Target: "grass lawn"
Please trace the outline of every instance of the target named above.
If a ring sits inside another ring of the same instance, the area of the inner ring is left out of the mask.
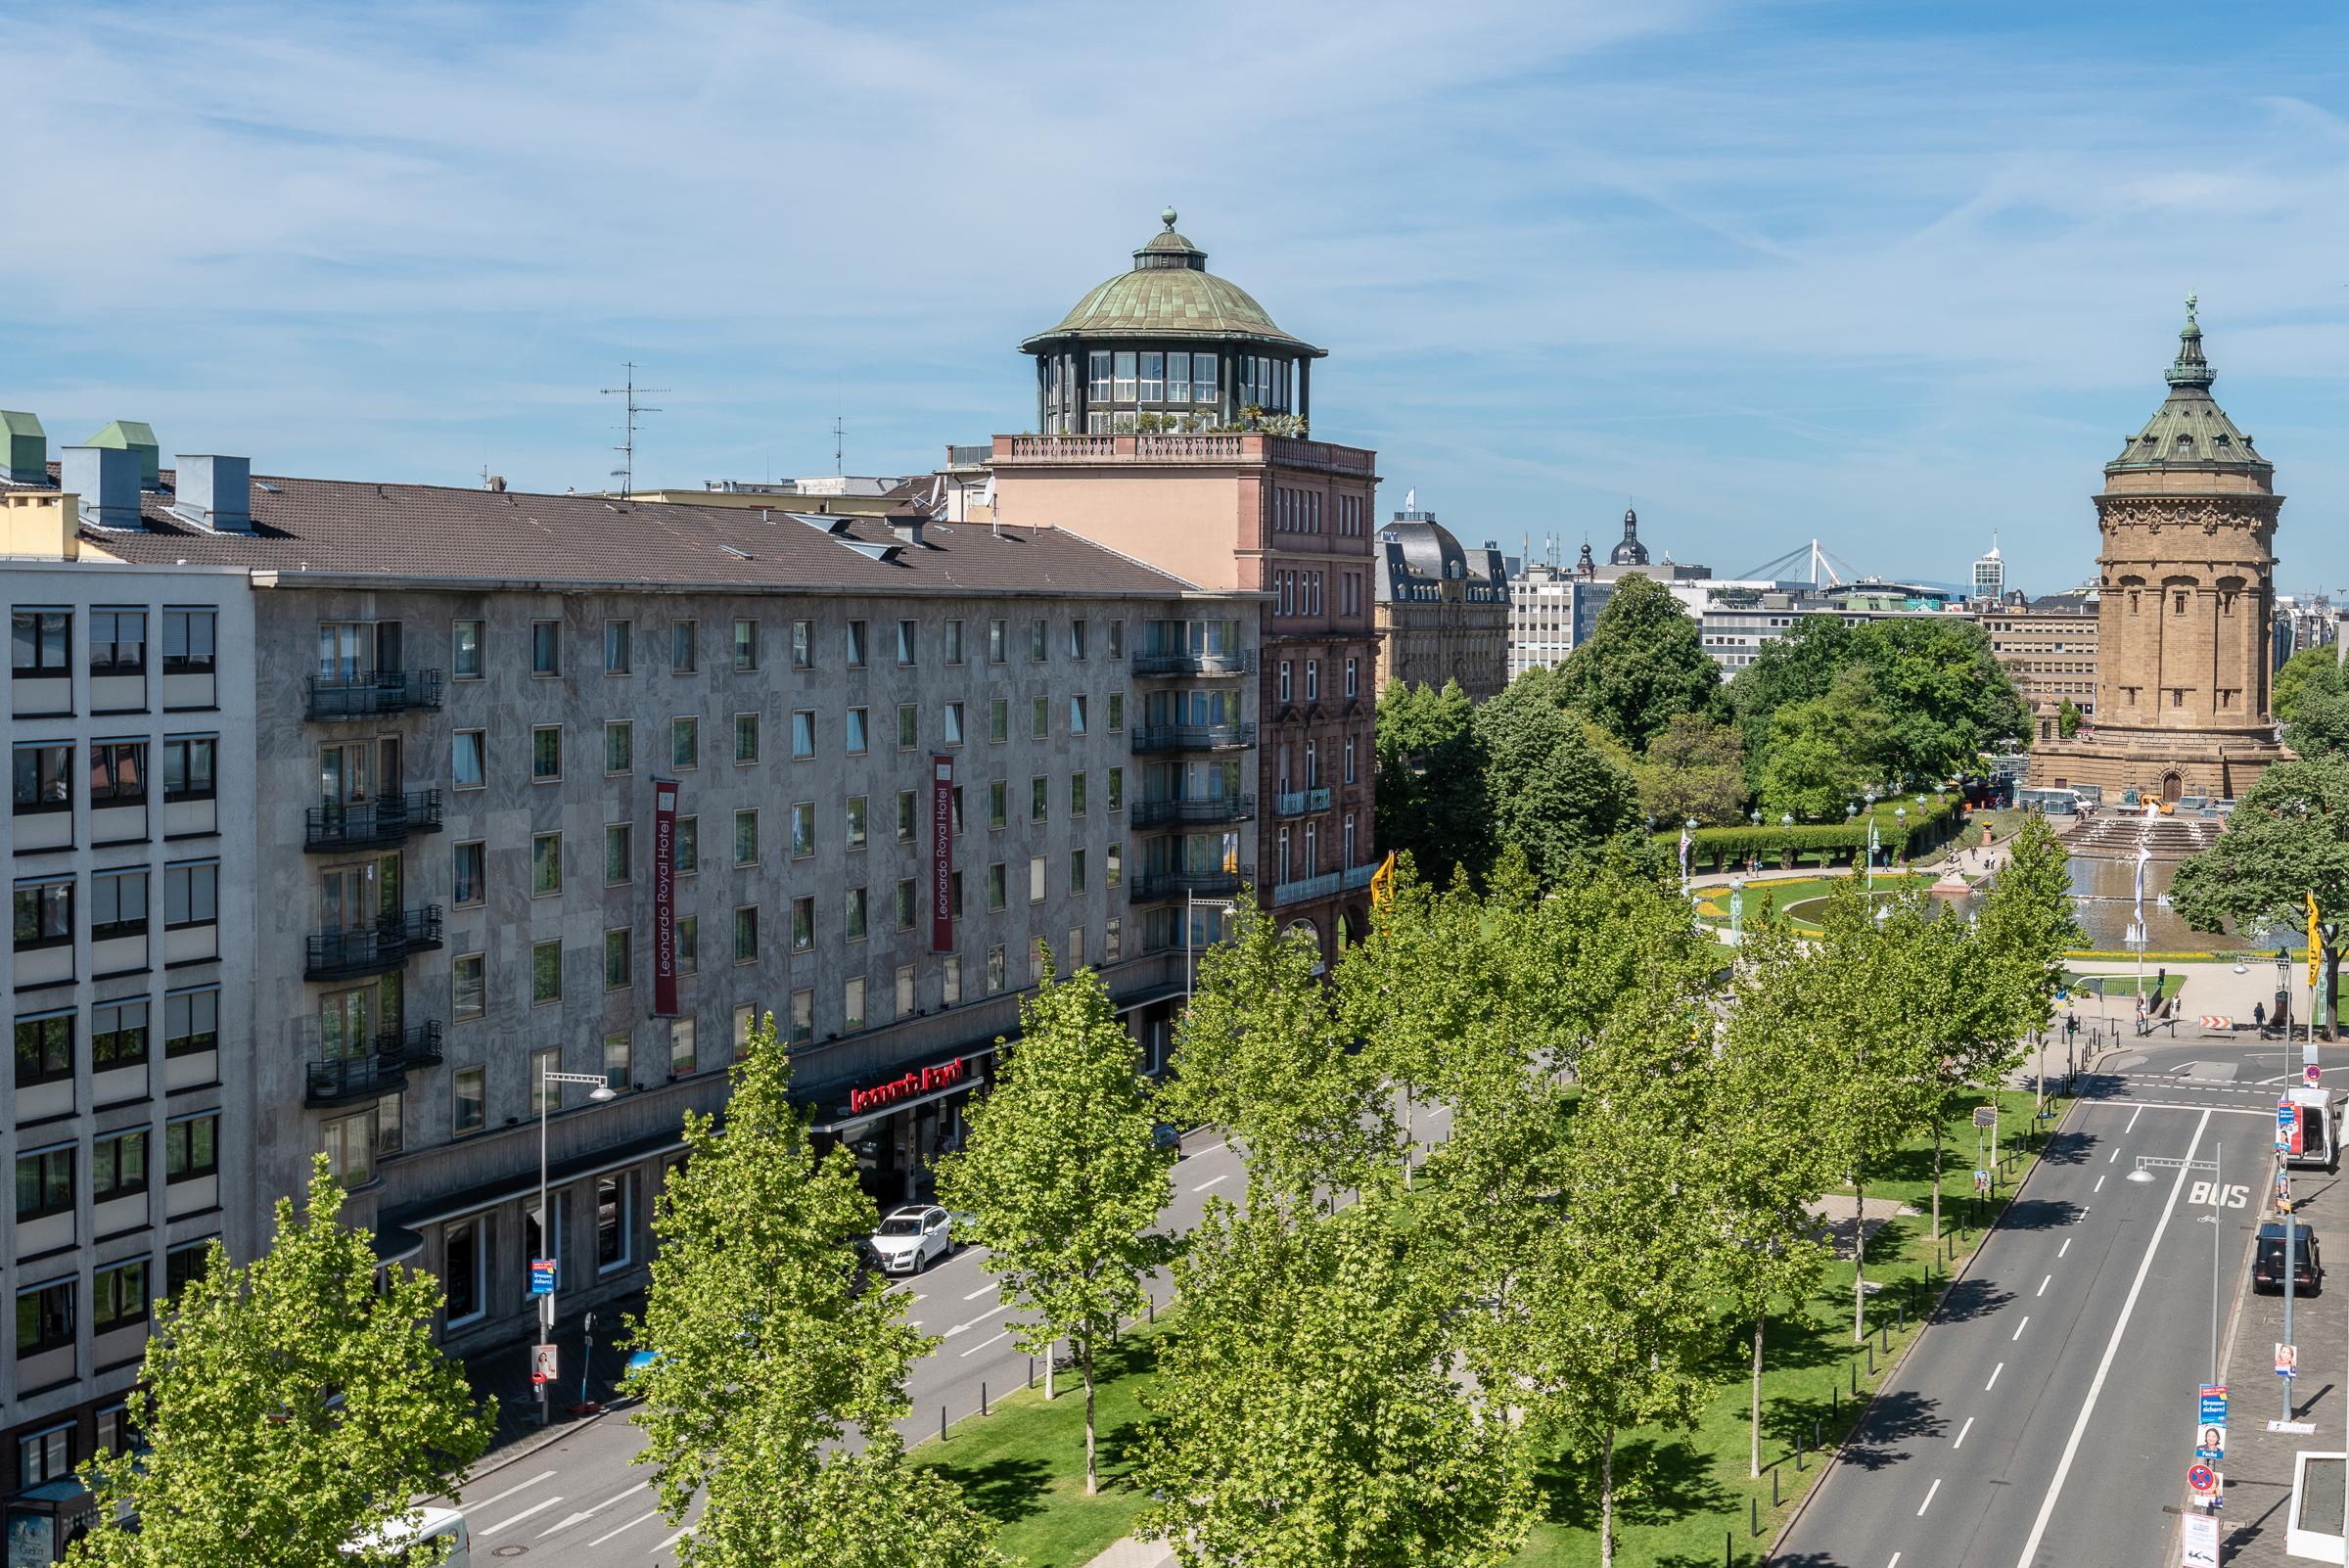
[[[1795,1468],[1795,1446],[1810,1447],[1815,1428],[1831,1447],[1855,1420],[1854,1386],[1865,1397],[1878,1387],[1947,1276],[1930,1222],[1932,1155],[1929,1137],[1911,1146],[1869,1181],[1868,1197],[1896,1199],[1918,1213],[1890,1220],[1869,1240],[1867,1319],[1874,1356],[1852,1345],[1852,1267],[1836,1263],[1813,1298],[1771,1318],[1765,1342],[1763,1480],[1747,1479],[1750,1323],[1722,1323],[1717,1388],[1693,1433],[1642,1432],[1629,1435],[1618,1448],[1617,1561],[1626,1568],[1701,1568],[1722,1562],[1726,1533],[1740,1563],[1755,1564],[1820,1468],[1815,1450]],[[1155,1368],[1153,1332],[1132,1330],[1104,1361],[1099,1409],[1101,1494],[1083,1498],[1082,1394],[1044,1405],[1039,1391],[1018,1393],[914,1451],[914,1459],[952,1476],[1002,1528],[1002,1546],[1039,1568],[1078,1568],[1128,1531],[1146,1500],[1127,1485],[1123,1451],[1143,1416],[1135,1393]],[[1524,1568],[1582,1568],[1597,1559],[1594,1473],[1560,1455],[1539,1469],[1542,1519],[1515,1562]],[[1980,1096],[1951,1096],[1943,1138],[1943,1231],[1961,1257],[1982,1239],[1968,1212],[1977,1142],[1969,1117]],[[2033,1096],[2012,1090],[2001,1096],[2001,1154],[2029,1148]],[[2000,1197],[2009,1196],[2029,1169],[2026,1155],[2001,1179]],[[1830,1218],[1848,1221],[1849,1191],[1828,1196]],[[1960,1294],[1952,1310],[1977,1313],[1992,1305]]]
[[[1828,877],[1801,877],[1751,882],[1744,890],[1743,918],[1750,921],[1767,912],[1781,911],[1827,897],[1846,877],[1839,875]],[[1702,890],[1697,901],[1698,913],[1706,919],[1726,924],[1729,917],[1730,889],[1715,885]],[[1936,878],[1923,874],[1900,875],[1879,870],[1873,886],[1878,897],[1887,896],[1906,887],[1928,888]],[[1803,918],[1817,912],[1795,909],[1790,917],[1801,930],[1815,933],[1819,928],[1816,918]]]
[[[2131,999],[2141,993],[2141,980],[2135,975],[2082,975],[2067,971],[2064,984],[2076,992]],[[2181,974],[2170,974],[2162,978],[2157,994],[2165,998],[2177,996],[2187,978]],[[2142,994],[2150,997],[2156,995],[2155,976],[2148,975],[2142,978]]]

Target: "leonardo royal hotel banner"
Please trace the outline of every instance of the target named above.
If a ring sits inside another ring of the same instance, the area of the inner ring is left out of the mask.
[[[653,1017],[675,1017],[679,1014],[674,920],[677,806],[680,787],[677,781],[654,778],[655,815],[653,842],[653,924],[654,994]]]
[[[953,906],[952,894],[953,759],[951,755],[933,755],[934,773],[932,810],[933,826],[933,860],[931,880],[931,950],[937,954],[953,951]]]

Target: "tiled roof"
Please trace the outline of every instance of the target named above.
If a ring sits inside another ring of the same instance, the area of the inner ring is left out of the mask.
[[[346,576],[563,586],[624,583],[650,588],[939,593],[1175,594],[1196,585],[1061,530],[925,524],[922,545],[902,544],[883,518],[839,516],[801,522],[805,513],[480,489],[254,476],[251,488],[253,533],[214,532],[174,513],[173,473],[165,470],[162,489],[142,494],[143,530],[82,529],[84,544],[134,564],[202,564]]]

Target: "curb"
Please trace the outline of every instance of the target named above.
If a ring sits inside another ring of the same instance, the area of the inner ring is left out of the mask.
[[[1965,1279],[1991,1236],[2041,1168],[2041,1158],[2035,1155],[2030,1169],[2008,1197],[1990,1226],[1985,1227],[1983,1244],[1976,1246],[1959,1269],[1949,1276],[1933,1307],[1921,1317],[1919,1330],[1885,1370],[1884,1382],[1896,1376],[1912,1351],[1922,1343],[1933,1319],[1957,1286]],[[1848,1435],[1827,1458],[1818,1478],[1773,1538],[1761,1559],[1763,1568],[1768,1568],[1812,1503],[1819,1498],[1842,1461]],[[2076,1095],[2052,1133],[2061,1132],[2082,1101]],[[1876,1395],[1870,1394],[1867,1403],[1872,1404]]]
[[[454,1488],[434,1496],[452,1497],[484,1478],[535,1454],[576,1434],[586,1430],[608,1416],[619,1412],[616,1407],[608,1406],[595,1413],[576,1418],[484,1456],[486,1461],[471,1472]]]

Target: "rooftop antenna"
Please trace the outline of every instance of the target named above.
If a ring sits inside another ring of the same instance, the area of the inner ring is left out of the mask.
[[[834,429],[835,442],[835,476],[840,477],[844,474],[843,461],[843,448],[844,427],[841,417],[836,414]]]
[[[633,360],[624,363],[625,381],[622,389],[600,389],[600,395],[622,395],[625,399],[625,440],[616,449],[623,455],[623,467],[612,472],[612,477],[621,481],[621,499],[625,500],[633,494],[633,458],[637,418],[641,415],[664,410],[639,403],[638,396],[666,392],[669,389],[636,388],[633,383]]]

